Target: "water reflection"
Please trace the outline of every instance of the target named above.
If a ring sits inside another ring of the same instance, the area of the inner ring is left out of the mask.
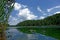
[[[14,28],[11,28],[7,30],[6,31],[7,40],[57,40],[54,38],[50,37],[40,34],[36,33],[32,34],[29,34],[23,33]]]

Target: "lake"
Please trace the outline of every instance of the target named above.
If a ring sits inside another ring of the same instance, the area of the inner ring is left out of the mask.
[[[49,36],[44,35],[43,33],[41,34],[42,33],[35,32],[32,30],[29,31],[32,33],[28,33],[27,31],[29,30],[25,30],[23,27],[22,29],[26,31],[26,32],[21,31],[20,29],[22,28],[17,28],[10,27],[10,28],[6,30],[6,32],[7,40],[59,40],[57,38]],[[29,27],[29,29],[30,29],[30,28]],[[44,32],[45,32],[45,31],[44,30]]]

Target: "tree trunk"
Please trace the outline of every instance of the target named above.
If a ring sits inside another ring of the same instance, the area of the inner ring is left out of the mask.
[[[6,40],[5,30],[5,26],[7,25],[0,23],[0,40]]]

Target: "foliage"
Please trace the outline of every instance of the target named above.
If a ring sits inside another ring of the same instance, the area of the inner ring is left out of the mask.
[[[19,26],[37,26],[50,25],[60,25],[60,13],[59,13],[51,16],[49,16],[44,19],[38,20],[30,20],[24,21],[16,25]]]
[[[0,36],[2,35],[2,37],[0,37],[2,39],[0,39],[1,40],[5,40],[5,32],[6,28],[8,25],[7,26],[8,22],[8,19],[10,15],[11,10],[13,9],[14,3],[16,1],[12,0],[0,0],[0,34],[1,32]]]
[[[0,22],[7,22],[8,19],[11,11],[13,9],[14,3],[16,1],[12,0],[0,0]]]

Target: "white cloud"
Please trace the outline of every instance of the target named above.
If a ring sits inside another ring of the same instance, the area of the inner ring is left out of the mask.
[[[22,4],[16,3],[15,2],[14,8],[15,10],[19,10],[23,8],[26,8],[27,6]]]
[[[37,10],[41,12],[42,11],[40,7],[38,5]]]
[[[60,11],[56,12],[53,14],[57,14],[60,13]]]
[[[16,10],[18,10],[22,7],[21,4],[17,3],[15,3],[14,8]]]
[[[15,3],[14,7],[15,8],[13,9],[18,11],[16,15],[17,17],[10,16],[9,21],[10,19],[9,24],[11,25],[15,25],[20,22],[26,20],[33,20],[37,19],[37,16],[33,14],[33,11],[32,13],[26,5],[18,4],[20,3]],[[15,10],[14,12],[16,12]]]
[[[50,12],[54,9],[56,8],[60,8],[60,6],[56,6],[54,7],[46,10],[49,12]]]
[[[25,18],[25,20],[32,20],[32,19],[36,19],[38,17],[34,15],[28,8],[26,5],[22,5],[23,4],[15,3],[15,6],[14,6],[15,8],[13,9],[18,10],[19,12],[17,16],[24,17]],[[23,7],[23,8],[22,7]],[[22,9],[21,9],[22,8]]]
[[[35,19],[38,17],[36,16],[27,8],[24,9],[20,10],[18,15],[23,17],[27,20],[30,20]]]
[[[18,23],[18,19],[12,16],[10,16],[9,20],[9,24],[12,25],[14,25]]]
[[[45,17],[44,16],[40,16],[39,20],[40,19],[44,19]]]
[[[48,14],[46,13],[42,14],[45,16]]]
[[[22,5],[23,9],[24,8],[28,7],[26,5]]]
[[[45,12],[41,10],[41,9],[38,5],[37,9],[38,11],[44,14]]]
[[[43,15],[47,15],[45,11],[41,10],[41,9],[38,5],[37,10],[43,14]]]
[[[37,16],[30,14],[31,15],[27,16],[27,20],[30,20],[38,18],[37,17]]]

